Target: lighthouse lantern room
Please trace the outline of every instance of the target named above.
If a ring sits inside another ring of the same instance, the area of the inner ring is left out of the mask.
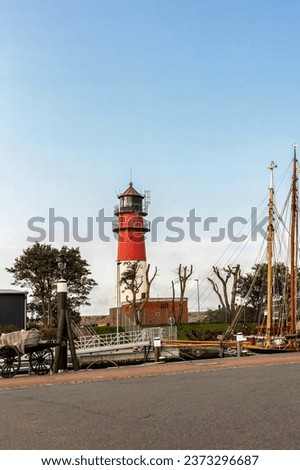
[[[119,278],[118,283],[131,262],[138,262],[138,275],[142,282],[139,290],[138,297],[143,298],[147,291],[146,274],[147,264],[146,260],[145,233],[150,231],[150,223],[143,218],[146,216],[149,202],[149,191],[142,195],[134,188],[131,181],[128,187],[123,193],[118,196],[119,200],[119,204],[115,208],[114,212],[116,219],[112,230],[118,234],[118,247],[117,258]],[[120,295],[120,299],[122,303],[128,301],[128,291],[122,291]]]

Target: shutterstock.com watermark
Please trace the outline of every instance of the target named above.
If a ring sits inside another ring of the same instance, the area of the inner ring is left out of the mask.
[[[259,218],[257,208],[251,206],[249,219],[239,216],[231,216],[226,223],[221,224],[218,217],[214,216],[203,218],[197,215],[195,209],[190,209],[186,217],[176,216],[167,217],[159,216],[152,219],[151,223],[134,214],[125,223],[131,227],[136,241],[143,240],[140,233],[147,232],[147,239],[153,242],[157,242],[163,233],[163,241],[171,243],[177,243],[187,239],[196,242],[201,242],[204,238],[214,243],[223,242],[226,238],[233,242],[240,243],[247,240],[256,241],[260,236],[267,240],[267,233],[268,217]],[[74,217],[68,218],[57,214],[54,208],[49,208],[48,217],[36,216],[30,218],[27,223],[27,227],[30,233],[27,238],[27,242],[55,242],[59,238],[63,237],[63,242],[68,243],[73,240],[79,243],[86,243],[98,240],[109,243],[113,239],[122,241],[122,230],[118,230],[120,220],[115,216],[107,216],[104,209],[100,209],[96,217],[89,216],[84,218]]]

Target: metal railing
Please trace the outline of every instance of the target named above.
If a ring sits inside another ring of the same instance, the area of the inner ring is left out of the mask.
[[[118,231],[121,229],[133,228],[137,231],[150,231],[151,225],[150,221],[146,219],[139,220],[138,223],[136,220],[134,215],[129,221],[128,221],[126,226],[120,225],[119,219],[117,217],[113,219],[112,223],[112,227],[113,231]]]
[[[158,337],[162,339],[170,339],[170,331],[169,327],[155,327],[153,328],[148,328],[124,332],[102,335],[97,335],[97,334],[86,336],[79,336],[74,341],[76,350],[90,349],[97,348],[102,348],[129,344],[132,345],[136,345],[148,343],[149,344],[153,344],[154,338]],[[174,331],[175,327],[174,326],[172,335],[174,335]]]
[[[71,324],[74,336],[77,338],[88,336],[92,336],[97,335],[97,334],[94,328],[89,324],[81,326],[81,327],[77,325],[73,320]]]
[[[143,202],[141,204],[137,204],[123,205],[118,204],[114,206],[114,214],[117,215],[123,212],[131,213],[146,214],[147,214],[148,210],[148,204]]]

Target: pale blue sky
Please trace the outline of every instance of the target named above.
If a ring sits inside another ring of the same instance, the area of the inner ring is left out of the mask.
[[[84,228],[86,216],[95,217],[101,208],[110,216],[117,201],[116,194],[127,187],[131,172],[137,190],[151,189],[149,218],[177,216],[186,217],[193,207],[201,217],[216,216],[223,220],[236,215],[249,218],[251,206],[258,205],[265,196],[268,183],[267,168],[270,160],[276,160],[279,175],[285,169],[292,155],[291,143],[299,141],[300,3],[295,0],[43,0],[0,0],[0,110],[1,212],[0,287],[7,287],[12,280],[5,270],[28,244],[27,220],[35,216],[47,217],[49,208],[54,207],[57,215],[80,218]],[[169,285],[178,262],[195,264],[195,277],[201,277],[215,262],[222,247],[185,242],[176,244],[149,244],[148,261],[160,268],[160,276],[156,282],[155,295],[169,295]],[[115,262],[116,242],[104,243],[96,239],[82,245],[82,253],[88,260],[100,287],[94,292],[92,313],[103,313],[114,302]],[[79,246],[76,241],[70,240],[69,246]],[[193,285],[191,296],[196,299]]]

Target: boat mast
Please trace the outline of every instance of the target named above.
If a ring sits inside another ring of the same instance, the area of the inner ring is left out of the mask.
[[[274,223],[274,189],[273,170],[278,166],[272,161],[268,168],[270,171],[269,201],[269,209],[268,232],[268,243],[267,247],[268,265],[267,290],[267,312],[266,335],[266,341],[265,346],[269,348],[271,341],[272,315],[273,293],[273,252],[274,230],[273,221]]]
[[[289,331],[292,335],[296,333],[296,325],[297,303],[297,236],[297,217],[298,213],[297,208],[297,165],[296,148],[296,144],[294,144],[293,168],[292,185],[291,212],[291,249],[290,282],[290,293],[291,297],[290,304],[290,320]]]

